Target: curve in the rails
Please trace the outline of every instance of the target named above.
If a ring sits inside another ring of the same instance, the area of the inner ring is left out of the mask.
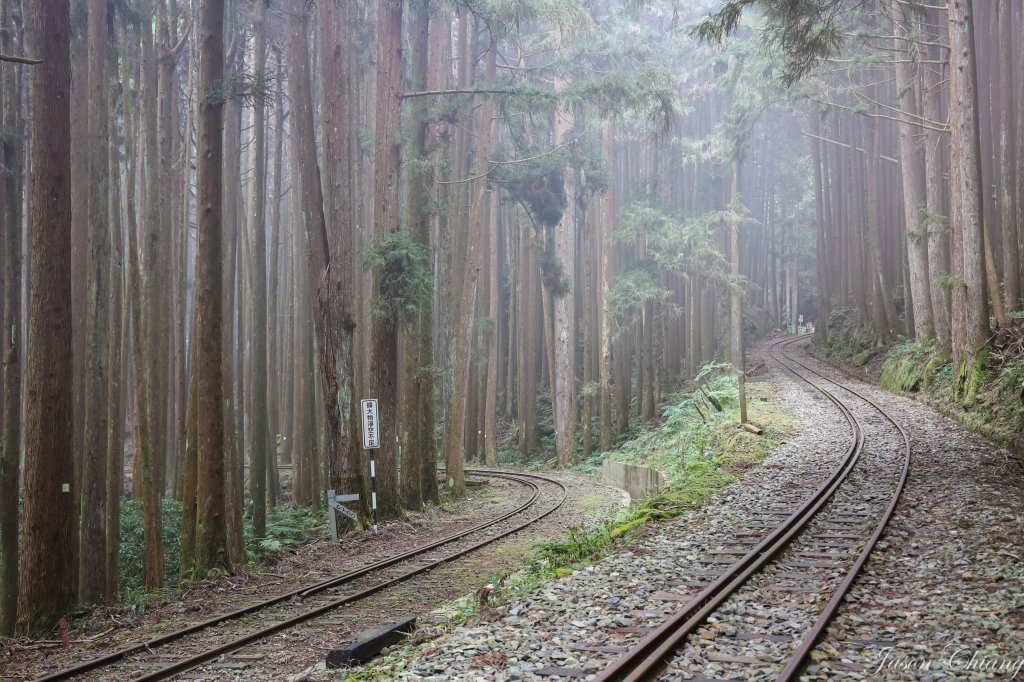
[[[760,572],[797,539],[842,486],[856,466],[864,450],[864,426],[840,397],[800,373],[795,366],[863,400],[895,426],[903,440],[903,461],[897,485],[878,523],[842,582],[835,590],[832,598],[803,638],[779,675],[777,680],[791,680],[797,676],[804,660],[846,594],[889,520],[904,486],[910,460],[910,445],[905,431],[881,407],[858,392],[827,377],[785,353],[787,347],[800,341],[803,336],[775,342],[769,347],[769,354],[793,375],[816,390],[840,410],[851,428],[851,442],[845,457],[826,479],[797,509],[745,555],[723,569],[721,575],[657,628],[598,675],[596,682],[636,682],[655,678],[686,640],[724,603],[753,577]]]
[[[404,562],[498,524],[526,511],[538,503],[541,493],[536,480],[555,485],[561,491],[556,505],[513,527],[451,554],[404,572],[361,591],[327,603],[191,657],[174,662],[151,673],[131,679],[138,681],[165,679],[198,666],[218,656],[349,603],[355,602],[500,539],[544,518],[559,508],[567,495],[567,489],[560,481],[535,474],[479,469],[467,469],[466,474],[510,480],[532,490],[531,495],[524,503],[503,514],[404,553],[399,554],[311,585],[295,589],[141,643],[135,644],[38,678],[35,682],[50,682],[69,679],[87,672],[114,665],[135,654],[147,653],[189,636],[246,616],[255,614],[293,599],[307,599],[327,590],[350,583],[359,578]]]

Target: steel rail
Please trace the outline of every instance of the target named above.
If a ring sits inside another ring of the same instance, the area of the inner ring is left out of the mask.
[[[640,642],[609,666],[596,678],[596,682],[640,681],[650,679],[665,666],[666,659],[719,606],[752,576],[766,566],[802,532],[818,512],[831,498],[855,466],[863,449],[863,429],[858,419],[838,397],[803,377],[782,359],[792,359],[784,353],[785,348],[804,337],[780,340],[769,347],[769,354],[791,373],[815,389],[836,406],[844,416],[851,428],[853,439],[842,461],[797,511],[786,519],[748,553],[726,568],[720,576]],[[909,443],[904,467],[909,461]],[[792,362],[814,372],[798,361]],[[814,371],[832,384],[839,385]]]
[[[307,598],[325,590],[351,582],[360,577],[405,561],[499,523],[525,511],[536,503],[540,495],[540,487],[532,479],[553,483],[561,487],[562,497],[554,508],[506,533],[494,536],[463,551],[452,555],[358,593],[334,604],[331,608],[367,597],[389,586],[423,572],[439,564],[479,548],[541,519],[559,507],[567,494],[565,486],[557,481],[541,476],[516,472],[506,472],[481,469],[466,469],[467,474],[512,480],[532,490],[532,494],[526,502],[499,516],[479,523],[430,543],[308,586],[301,587],[174,631],[77,664],[37,678],[35,682],[51,682],[68,679],[87,672],[115,664],[134,654],[147,652],[201,631],[263,610],[294,598]],[[313,617],[331,609],[324,608],[292,620],[296,622]],[[133,679],[163,679],[158,675],[168,668],[164,668],[152,674]],[[279,627],[260,636],[265,636],[283,628]]]
[[[828,382],[857,396],[872,406],[890,422],[899,432],[904,442],[905,455],[899,481],[896,490],[875,529],[848,573],[834,592],[832,597],[790,658],[786,666],[777,678],[777,682],[787,682],[797,679],[807,658],[845,598],[885,529],[894,512],[904,489],[909,471],[912,456],[910,440],[904,428],[876,403],[859,392],[820,373],[797,360],[793,361]]]
[[[664,658],[738,587],[765,564],[779,551],[808,523],[815,512],[828,501],[859,459],[863,441],[863,431],[857,419],[838,399],[825,391],[819,391],[837,407],[846,420],[851,430],[851,442],[843,458],[831,473],[794,513],[785,519],[753,548],[735,562],[724,568],[723,573],[652,632],[598,675],[595,682],[614,682],[646,679],[662,666]],[[787,339],[773,343],[768,353],[776,358],[776,349],[794,340]],[[797,373],[782,363],[790,372]]]

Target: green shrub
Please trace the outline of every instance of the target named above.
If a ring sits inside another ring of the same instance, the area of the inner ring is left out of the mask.
[[[121,501],[120,514],[121,536],[119,556],[120,588],[121,597],[129,599],[145,591],[145,557],[142,501],[127,499]],[[166,581],[172,585],[177,583],[179,569],[182,505],[176,500],[166,498],[162,500],[164,568]]]
[[[248,564],[263,566],[271,564],[282,556],[288,549],[307,544],[327,532],[327,517],[324,508],[280,506],[269,511],[267,518],[267,536],[260,538],[254,537],[250,518],[246,522],[246,559]]]

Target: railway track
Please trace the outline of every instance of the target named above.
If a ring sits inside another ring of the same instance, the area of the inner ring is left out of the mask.
[[[565,485],[554,479],[535,474],[483,469],[468,469],[466,474],[512,481],[525,487],[529,494],[527,500],[506,513],[407,552],[384,559],[314,584],[295,589],[146,641],[137,643],[38,678],[37,682],[73,679],[87,673],[102,671],[104,675],[134,682],[164,680],[197,668],[276,634],[324,616],[342,607],[362,600],[516,532],[548,516],[561,506],[567,494]]]
[[[713,570],[701,571],[711,582],[680,583],[700,590],[685,605],[632,646],[597,676],[597,682],[619,682],[657,679],[714,682],[722,680],[794,680],[876,544],[894,510],[905,483],[911,457],[908,434],[883,408],[852,388],[827,377],[785,352],[802,339],[781,340],[770,347],[771,356],[800,380],[811,386],[840,411],[850,427],[850,445],[839,463],[812,493],[795,504],[792,496],[782,497],[777,505],[753,512],[747,526],[701,562]],[[701,677],[711,661],[719,678]]]

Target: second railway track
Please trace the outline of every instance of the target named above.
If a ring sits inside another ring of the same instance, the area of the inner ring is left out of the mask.
[[[541,475],[497,470],[469,469],[468,474],[509,480],[524,486],[530,493],[526,501],[505,513],[406,552],[380,560],[317,583],[298,588],[143,642],[139,642],[37,678],[37,682],[76,679],[94,672],[134,682],[164,680],[205,665],[251,644],[364,599],[521,530],[555,512],[565,500],[567,489],[561,481]]]
[[[811,494],[795,505],[791,499],[781,499],[778,506],[752,512],[748,526],[704,560],[708,582],[684,584],[698,586],[699,593],[597,676],[598,682],[654,680],[796,680],[811,651],[856,578],[892,514],[904,486],[910,462],[910,445],[906,432],[882,407],[847,385],[827,377],[785,352],[801,338],[775,342],[768,351],[776,361],[835,405],[850,426],[850,445],[841,462]]]

